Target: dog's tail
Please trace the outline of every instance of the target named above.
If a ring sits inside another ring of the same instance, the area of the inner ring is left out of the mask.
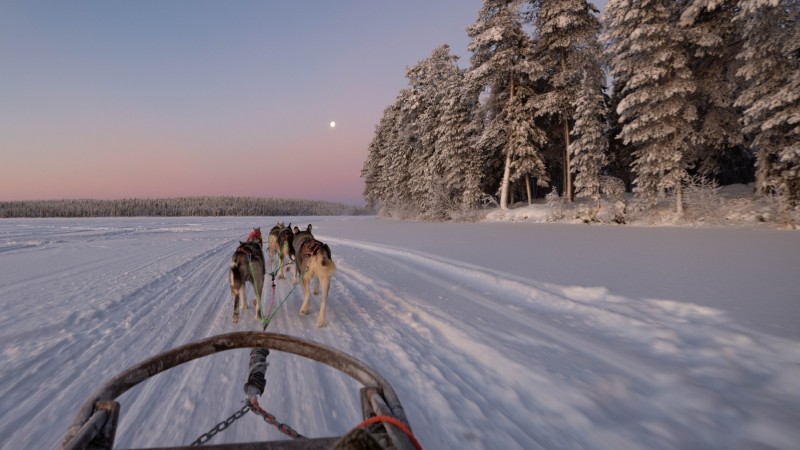
[[[336,270],[336,266],[332,259],[330,247],[326,244],[321,244],[319,248],[315,253],[321,256],[320,260],[320,264],[324,270],[328,271],[332,274]]]
[[[239,288],[244,283],[244,279],[243,275],[240,270],[238,264],[231,262],[229,268],[229,275],[231,292],[233,296],[236,296]]]

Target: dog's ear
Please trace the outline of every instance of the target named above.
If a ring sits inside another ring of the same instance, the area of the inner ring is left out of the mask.
[[[245,245],[245,242],[241,241],[239,241],[240,245]]]
[[[310,223],[307,228],[307,231],[310,232],[312,231],[312,226]]]

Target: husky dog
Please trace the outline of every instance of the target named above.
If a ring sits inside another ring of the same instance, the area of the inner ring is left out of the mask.
[[[282,229],[286,228],[284,222],[278,222],[270,231],[268,235],[268,254],[269,258],[270,268],[274,267],[274,259],[275,255],[278,251],[278,235]]]
[[[291,250],[294,234],[290,223],[288,227],[283,228],[278,234],[277,241],[279,264],[277,271],[279,279],[285,279],[283,268],[285,265],[287,272],[289,269],[288,264],[283,264],[287,259],[291,262]]]
[[[255,292],[253,303],[256,310],[256,318],[260,317],[260,300],[264,285],[266,270],[262,245],[263,241],[259,229],[255,228],[248,237],[248,241],[238,243],[240,244],[232,256],[232,261],[229,267],[229,275],[231,294],[233,298],[233,313],[232,320],[233,324],[238,323],[240,304],[242,309],[247,309],[246,290],[246,283],[250,282]]]
[[[337,268],[331,258],[331,251],[329,246],[315,239],[312,233],[312,225],[309,224],[306,230],[301,231],[298,227],[294,227],[294,236],[292,241],[290,257],[295,261],[295,268],[293,282],[296,282],[298,273],[301,277],[304,300],[300,309],[300,314],[304,315],[310,313],[310,284],[313,276],[317,281],[317,288],[313,293],[318,296],[321,289],[320,310],[316,326],[322,328],[325,324],[326,303],[331,279]]]

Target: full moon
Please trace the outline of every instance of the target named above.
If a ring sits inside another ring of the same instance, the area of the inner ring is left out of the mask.
[[[336,126],[336,123],[333,121],[330,122],[330,127],[333,128]]]

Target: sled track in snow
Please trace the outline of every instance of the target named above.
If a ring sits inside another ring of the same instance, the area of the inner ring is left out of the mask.
[[[292,291],[291,274],[276,283],[276,303],[287,298],[268,330],[323,343],[362,360],[386,378],[399,395],[415,433],[426,448],[713,448],[742,446],[741,433],[757,434],[752,427],[767,426],[779,436],[794,436],[800,408],[796,378],[800,355],[791,343],[744,330],[715,310],[685,303],[617,296],[600,287],[550,285],[485,267],[404,248],[320,234],[316,237],[331,246],[338,269],[330,289],[327,326],[317,330],[318,297],[312,297],[312,314],[300,317],[301,287]],[[8,403],[24,405],[0,423],[10,441],[0,441],[0,447],[19,448],[28,436],[41,436],[40,423],[66,426],[70,416],[64,405],[80,405],[89,391],[146,356],[227,331],[261,330],[251,304],[235,327],[226,271],[242,224],[162,226],[158,221],[139,227],[45,227],[41,234],[14,229],[13,242],[0,249],[4,257],[14,255],[21,272],[0,288],[2,297],[33,300],[5,303],[5,326],[0,331],[10,363],[0,366],[0,394]],[[248,352],[233,351],[185,364],[145,382],[124,395],[117,444],[120,448],[187,444],[241,407]],[[360,421],[357,389],[351,380],[326,367],[275,352],[270,356],[266,392],[260,404],[281,420],[309,437],[341,435]],[[244,417],[214,439],[213,443],[283,439],[282,434],[256,417]],[[780,439],[756,439],[781,449]],[[265,285],[263,304],[268,307],[272,291]],[[24,271],[47,262],[46,271]]]

